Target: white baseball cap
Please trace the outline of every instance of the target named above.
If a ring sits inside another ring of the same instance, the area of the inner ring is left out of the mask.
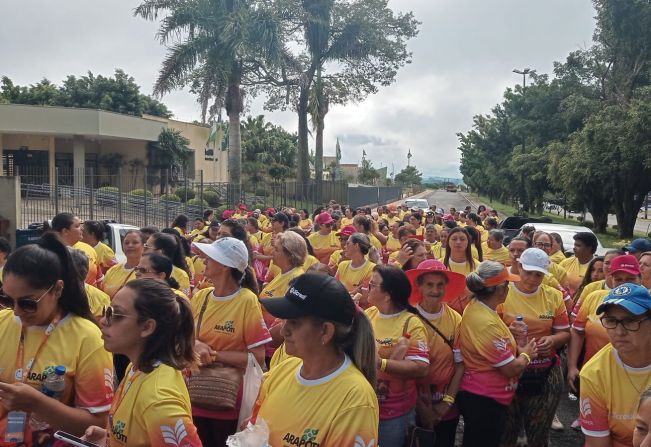
[[[244,272],[248,265],[249,256],[248,251],[244,243],[237,239],[230,237],[218,238],[215,242],[210,244],[202,243],[193,243],[192,247],[200,251],[208,257],[225,266],[238,269],[240,272]]]
[[[523,269],[526,271],[537,271],[543,273],[548,276],[549,272],[548,268],[550,260],[548,256],[543,250],[536,248],[529,248],[523,252],[518,260],[521,264]]]

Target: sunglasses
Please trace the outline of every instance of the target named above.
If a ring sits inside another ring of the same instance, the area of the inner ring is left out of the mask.
[[[150,270],[149,270],[144,267],[141,267],[137,266],[133,269],[135,273],[145,274],[148,273],[157,273],[157,272]]]
[[[105,320],[107,326],[111,325],[114,319],[119,320],[125,318],[132,317],[134,316],[123,314],[122,314],[115,312],[113,307],[112,306],[108,306],[103,310],[102,315],[102,316]]]
[[[32,298],[20,298],[16,300],[8,296],[2,291],[0,291],[0,308],[10,309],[14,310],[16,306],[26,313],[35,313],[38,308],[38,303],[51,291],[55,284],[52,284],[40,297],[36,299]]]

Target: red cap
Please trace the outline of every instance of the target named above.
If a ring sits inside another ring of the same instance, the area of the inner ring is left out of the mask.
[[[333,222],[333,219],[329,212],[323,212],[315,219],[315,223],[319,225],[324,225],[329,224]]]
[[[222,214],[222,218],[225,219],[230,219],[234,214],[234,210],[225,210]]]
[[[611,262],[611,266],[610,271],[611,275],[617,272],[625,272],[637,276],[641,274],[638,261],[633,255],[622,255],[614,258]]]
[[[241,210],[247,210],[247,208],[246,204],[242,203],[240,203],[238,207]]]
[[[343,227],[340,231],[336,233],[336,236],[350,236],[358,231],[356,229],[353,225],[349,225],[344,227]]]

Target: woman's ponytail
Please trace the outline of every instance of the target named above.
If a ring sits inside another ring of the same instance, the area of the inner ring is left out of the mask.
[[[356,313],[353,319],[352,325],[348,326],[340,323],[335,323],[335,344],[349,356],[355,365],[365,377],[374,388],[376,384],[377,368],[376,357],[377,353],[375,339],[372,326],[370,321],[364,312],[358,307]]]
[[[179,309],[179,315],[177,329],[175,335],[174,345],[176,349],[177,359],[183,359],[186,363],[185,367],[193,366],[197,362],[197,357],[194,350],[195,335],[194,330],[194,319],[190,305],[188,300],[174,293]]]

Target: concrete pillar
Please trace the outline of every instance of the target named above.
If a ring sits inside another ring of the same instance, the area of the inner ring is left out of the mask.
[[[73,161],[74,181],[74,185],[75,189],[79,188],[83,188],[85,185],[85,151],[86,149],[84,136],[75,135],[73,139]]]
[[[15,248],[16,242],[16,229],[22,228],[21,204],[20,181],[20,177],[10,177],[4,176],[0,178],[0,191],[2,191],[2,200],[0,200],[0,231],[3,237],[7,237],[13,247]]]
[[[55,167],[56,169],[55,146],[55,137],[50,135],[48,143],[48,162],[49,182],[51,186],[55,186],[55,179],[54,177],[56,172]]]

